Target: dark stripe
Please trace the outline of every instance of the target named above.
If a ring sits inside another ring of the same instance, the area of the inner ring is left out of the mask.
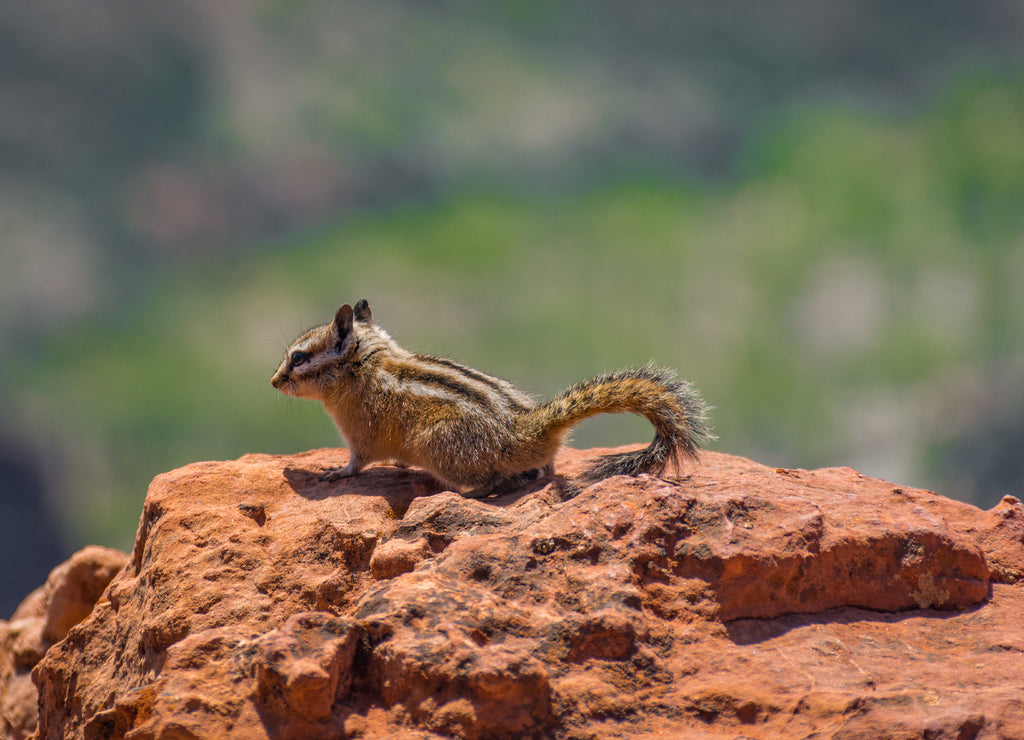
[[[393,364],[384,368],[391,372],[400,380],[418,382],[443,387],[471,401],[480,406],[487,407],[492,407],[491,400],[486,394],[447,376],[440,373],[433,373],[418,367],[399,364]]]
[[[463,365],[451,359],[427,355],[417,355],[417,358],[429,363],[441,365],[454,370],[476,381],[488,386],[497,392],[512,406],[519,410],[525,410],[529,408],[509,394],[502,384],[501,380],[482,372]]]
[[[385,351],[385,347],[378,347],[370,352],[364,357],[360,360],[364,362],[373,356],[381,352]]]

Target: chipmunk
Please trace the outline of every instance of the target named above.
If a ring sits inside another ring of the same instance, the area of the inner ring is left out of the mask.
[[[603,456],[585,477],[592,481],[618,474],[662,473],[668,464],[678,465],[679,454],[696,460],[698,447],[710,439],[706,406],[690,383],[676,379],[673,372],[648,365],[599,376],[572,386],[542,405],[507,381],[440,357],[412,353],[399,346],[373,319],[368,302],[362,298],[353,308],[347,303],[338,309],[332,322],[307,331],[289,347],[270,384],[288,396],[321,400],[350,448],[350,463],[324,474],[328,481],[355,475],[371,463],[382,461],[423,468],[466,497],[478,497],[514,490],[544,474],[554,474],[553,457],[573,426],[595,414],[629,412],[645,416],[656,429],[655,439],[646,449]]]

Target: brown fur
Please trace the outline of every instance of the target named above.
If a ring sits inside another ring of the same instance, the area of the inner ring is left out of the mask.
[[[448,359],[410,353],[399,346],[373,322],[368,303],[362,299],[355,307],[341,306],[332,323],[308,331],[293,343],[271,381],[276,388],[291,396],[321,400],[347,442],[352,456],[348,466],[328,474],[331,479],[354,475],[371,462],[386,461],[422,467],[453,487],[474,489],[467,495],[481,495],[514,487],[544,472],[553,472],[552,458],[573,426],[595,414],[628,412],[645,416],[655,428],[655,440],[644,450],[604,457],[587,475],[593,479],[619,474],[662,473],[669,464],[678,465],[679,454],[696,459],[698,447],[709,439],[706,408],[695,389],[668,370],[647,366],[622,370],[578,383],[541,406],[507,381],[461,365]]]

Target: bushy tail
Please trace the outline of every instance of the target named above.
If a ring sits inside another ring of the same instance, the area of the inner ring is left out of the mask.
[[[626,369],[587,380],[570,387],[549,402],[528,413],[523,420],[532,439],[562,438],[569,429],[585,419],[601,413],[635,413],[648,419],[655,428],[655,438],[647,448],[633,452],[604,456],[586,474],[587,479],[596,480],[619,474],[636,475],[643,473],[661,474],[669,464],[678,465],[680,454],[696,460],[698,448],[713,438],[709,428],[707,408],[696,389],[686,381],[679,380],[672,371],[648,365],[643,367]]]

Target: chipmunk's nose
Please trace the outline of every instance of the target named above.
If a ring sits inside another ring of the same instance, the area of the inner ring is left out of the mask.
[[[286,377],[285,374],[279,372],[274,375],[271,379],[270,384],[275,388],[280,388],[281,383],[285,380]]]

